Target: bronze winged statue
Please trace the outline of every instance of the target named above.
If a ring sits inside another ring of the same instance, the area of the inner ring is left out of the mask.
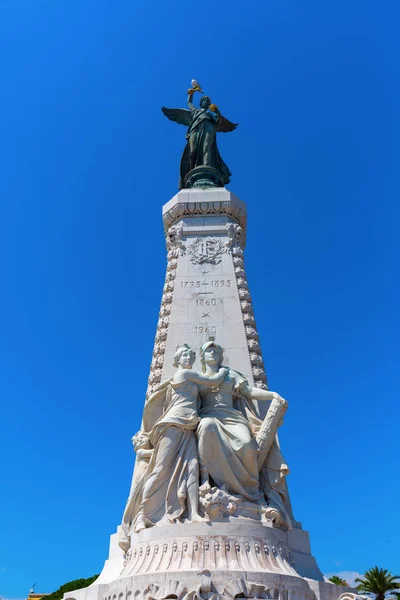
[[[179,189],[194,187],[221,187],[229,183],[231,172],[220,155],[217,144],[216,136],[217,132],[229,132],[235,130],[238,125],[231,122],[223,116],[216,105],[212,104],[208,96],[203,96],[200,101],[200,109],[193,104],[193,95],[195,91],[201,91],[199,85],[188,90],[188,99],[187,99],[189,110],[183,109],[173,109],[162,107],[163,114],[171,120],[188,127],[186,135],[187,142],[181,159]]]

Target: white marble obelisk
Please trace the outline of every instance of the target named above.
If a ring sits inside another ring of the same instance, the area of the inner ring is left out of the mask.
[[[181,191],[163,207],[163,216],[168,252],[167,272],[159,319],[149,382],[150,392],[159,383],[173,374],[172,358],[177,347],[183,340],[196,350],[212,336],[224,347],[225,364],[238,367],[249,381],[257,387],[266,387],[266,379],[249,291],[244,268],[243,253],[246,237],[246,206],[236,196],[224,188],[211,188],[206,190],[189,189]]]
[[[259,504],[246,503],[236,498],[209,522],[190,522],[189,518],[177,523],[158,523],[143,529],[131,529],[125,553],[119,548],[117,534],[111,536],[110,555],[98,580],[88,588],[68,594],[68,600],[162,600],[170,597],[179,600],[216,600],[242,598],[269,598],[277,600],[337,600],[344,589],[325,581],[311,553],[308,535],[293,518],[287,494],[285,503],[293,527],[265,519]],[[161,383],[174,376],[173,358],[178,347],[185,343],[197,352],[204,343],[213,338],[224,350],[224,365],[242,373],[250,386],[267,390],[267,382],[244,264],[244,250],[246,238],[246,208],[243,202],[225,188],[183,189],[162,208],[167,247],[167,269],[149,379],[147,398],[155,399]],[[259,402],[259,415],[264,418],[269,403]],[[202,371],[198,359],[195,370]]]

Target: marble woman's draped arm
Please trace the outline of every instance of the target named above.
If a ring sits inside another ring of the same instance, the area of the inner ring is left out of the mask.
[[[290,530],[294,518],[287,493],[286,477],[289,473],[289,468],[282,454],[277,437],[277,429],[281,423],[281,418],[276,422],[272,424],[273,429],[267,432],[262,430],[264,421],[260,419],[252,400],[261,400],[280,399],[287,404],[279,395],[274,392],[252,388],[248,384],[240,387],[239,395],[236,400],[236,407],[247,417],[252,435],[255,440],[266,435],[271,443],[269,445],[269,449],[262,464],[259,463],[259,475],[261,488],[270,506],[277,509],[286,525]],[[267,412],[266,421],[271,416]],[[242,394],[244,389],[246,395]]]
[[[221,367],[217,374],[211,376],[209,375],[204,375],[195,371],[189,370],[182,371],[176,373],[173,380],[178,381],[180,377],[183,382],[183,380],[190,381],[199,385],[210,387],[221,384],[226,374],[230,369],[226,367]]]

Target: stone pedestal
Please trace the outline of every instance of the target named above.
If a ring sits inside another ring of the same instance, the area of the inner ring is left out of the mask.
[[[109,560],[98,580],[88,588],[71,593],[68,597],[78,600],[105,600],[117,597],[126,600],[131,596],[139,600],[147,598],[157,600],[176,598],[180,600],[200,599],[269,598],[280,600],[321,600],[326,598],[320,591],[323,578],[313,558],[308,553],[308,571],[321,581],[314,581],[314,587],[310,586],[310,582],[300,575],[296,565],[300,553],[290,549],[290,534],[267,524],[255,523],[249,519],[240,521],[227,519],[212,523],[167,525],[144,530],[133,536],[132,546],[123,559],[120,554],[119,565],[120,573],[115,578],[115,569],[111,568],[114,559]]]
[[[170,598],[181,600],[209,600],[243,598],[268,598],[278,600],[336,600],[345,589],[326,582],[311,553],[308,535],[294,519],[288,495],[284,506],[292,521],[293,529],[275,526],[257,504],[244,502],[236,509],[229,505],[208,514],[213,521],[200,523],[186,522],[156,526],[132,534],[130,547],[125,556],[117,544],[117,536],[112,536],[109,557],[98,580],[88,588],[70,593],[65,598],[77,600],[159,600]],[[184,189],[162,208],[167,248],[167,270],[151,365],[147,397],[164,381],[174,375],[173,358],[178,346],[187,343],[197,352],[202,344],[213,338],[225,349],[223,364],[243,373],[251,386],[267,389],[267,381],[252,304],[244,266],[244,249],[246,241],[246,206],[236,196],[224,188]],[[265,416],[268,402],[260,402],[258,408],[261,418]],[[202,371],[198,359],[193,369]]]

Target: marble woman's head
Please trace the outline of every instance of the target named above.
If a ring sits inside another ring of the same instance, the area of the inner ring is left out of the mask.
[[[222,365],[223,359],[223,348],[218,344],[213,341],[208,341],[201,347],[200,352],[200,359],[202,367],[202,371],[206,373],[206,364],[213,364],[217,363],[219,367]]]
[[[192,350],[188,344],[183,344],[182,346],[178,347],[174,356],[173,361],[173,366],[177,368],[180,366],[184,368],[191,368],[195,361],[196,357],[196,353]]]

